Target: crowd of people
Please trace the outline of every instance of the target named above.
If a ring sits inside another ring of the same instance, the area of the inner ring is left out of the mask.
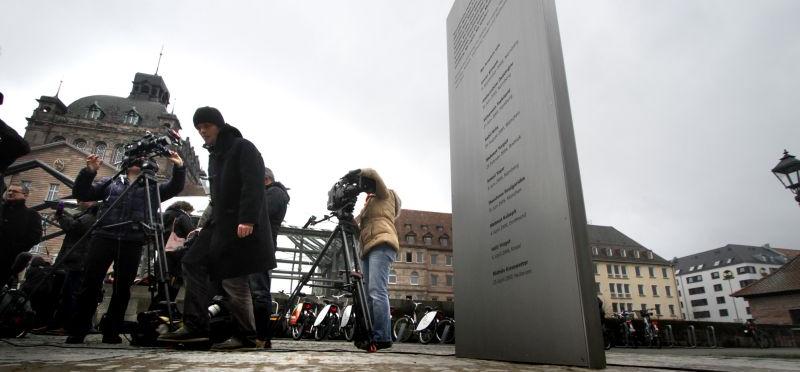
[[[193,205],[182,201],[175,202],[162,213],[165,258],[155,258],[155,265],[164,265],[169,275],[161,280],[149,310],[158,310],[173,304],[180,290],[185,290],[179,328],[161,335],[157,340],[168,343],[208,342],[210,338],[209,305],[221,299],[230,316],[231,337],[212,345],[212,349],[271,348],[272,326],[269,321],[272,310],[270,271],[278,266],[275,256],[278,234],[290,200],[287,189],[265,165],[261,154],[253,143],[243,137],[239,130],[226,122],[218,109],[203,106],[194,113],[193,123],[209,153],[208,163],[210,202],[196,226],[192,217]],[[102,343],[121,344],[125,314],[145,246],[154,239],[147,224],[150,210],[158,210],[156,192],[164,202],[183,190],[186,173],[182,158],[173,150],[168,158],[173,164],[170,180],[160,184],[142,182],[143,162],[132,161],[117,178],[95,180],[102,160],[91,154],[75,180],[73,194],[78,200],[77,212],[68,213],[60,203],[53,216],[65,234],[62,249],[53,265],[27,252],[42,238],[41,216],[24,204],[30,192],[22,185],[10,185],[4,195],[0,236],[0,279],[8,278],[6,288],[16,287],[19,272],[27,268],[22,289],[30,292],[31,304],[37,312],[37,331],[66,335],[66,344],[82,343],[95,326],[92,321],[103,296],[103,285],[113,262],[112,295],[101,324]],[[395,260],[399,245],[394,223],[401,207],[398,195],[387,187],[374,169],[360,169],[361,176],[375,180],[376,190],[368,195],[361,213],[356,219],[361,228],[362,265],[368,301],[373,315],[373,333],[370,338],[379,349],[391,347],[388,283],[389,265]]]

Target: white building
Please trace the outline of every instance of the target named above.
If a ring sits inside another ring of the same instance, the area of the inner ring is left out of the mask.
[[[729,244],[723,247],[684,257],[675,259],[675,273],[680,299],[681,310],[685,319],[690,320],[722,322],[743,322],[751,317],[749,304],[744,299],[732,297],[730,295],[776,270],[788,261],[784,255],[766,245],[761,247]],[[726,280],[726,273],[730,274]]]

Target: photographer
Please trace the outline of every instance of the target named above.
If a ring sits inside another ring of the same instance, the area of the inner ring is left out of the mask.
[[[401,200],[393,190],[388,189],[381,178],[375,170],[368,168],[360,169],[360,176],[375,181],[375,192],[367,195],[364,206],[356,220],[360,229],[359,237],[362,251],[362,267],[366,285],[368,305],[372,308],[373,334],[378,349],[390,348],[392,344],[391,320],[388,290],[388,281],[390,265],[395,261],[399,247],[398,235],[395,226],[395,219],[399,216],[401,209]]]
[[[9,166],[18,158],[30,152],[30,146],[14,129],[9,126],[0,118],[0,195],[5,193],[4,173]],[[2,105],[4,96],[0,92],[0,105]],[[2,214],[2,205],[0,205],[0,214]],[[4,276],[2,279],[5,280]]]
[[[35,211],[27,207],[26,203],[29,193],[28,188],[22,185],[10,185],[5,193],[0,216],[0,288],[9,282],[11,275],[11,266],[19,253],[28,251],[39,242],[42,236],[42,217]]]
[[[194,125],[205,142],[205,146],[209,151],[209,173],[212,213],[194,245],[184,257],[182,264],[186,290],[183,327],[158,339],[164,341],[184,341],[208,337],[209,325],[208,307],[215,290],[221,289],[225,296],[227,308],[235,324],[232,338],[212,346],[213,349],[224,350],[255,347],[255,324],[249,280],[249,274],[268,271],[276,267],[276,263],[264,186],[264,164],[260,153],[251,142],[243,138],[239,130],[226,123],[218,109],[203,106],[197,110],[193,118]]]
[[[130,288],[136,275],[143,246],[146,242],[147,238],[142,224],[147,221],[148,211],[146,191],[143,182],[136,182],[112,210],[110,207],[139,175],[147,159],[140,159],[128,164],[126,177],[120,177],[104,182],[92,184],[102,161],[95,155],[90,155],[87,159],[87,167],[81,170],[75,181],[73,192],[79,200],[104,200],[98,215],[104,216],[92,234],[85,262],[85,269],[77,301],[77,308],[68,326],[68,334],[67,343],[82,343],[91,326],[91,320],[97,306],[96,300],[102,288],[103,279],[112,261],[114,262],[114,272],[113,295],[107,311],[109,322],[103,329],[103,343],[121,343],[119,331],[130,297]],[[172,198],[183,189],[186,173],[181,157],[175,152],[171,150],[169,159],[174,165],[172,177],[168,182],[150,190],[151,195],[159,193],[162,201]],[[159,207],[154,196],[151,206],[154,212]]]

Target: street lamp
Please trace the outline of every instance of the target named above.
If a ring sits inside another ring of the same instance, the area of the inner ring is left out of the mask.
[[[796,195],[795,200],[800,204],[800,160],[798,160],[793,156],[789,154],[787,150],[784,150],[783,156],[779,161],[779,163],[771,170],[784,186],[786,188]]]
[[[723,279],[727,281],[729,285],[729,289],[730,291],[729,296],[732,300],[734,307],[736,318],[734,321],[737,322],[741,320],[739,317],[738,309],[736,303],[736,298],[730,295],[733,293],[732,288],[731,281],[734,277],[734,274],[729,270],[725,270],[723,273]]]

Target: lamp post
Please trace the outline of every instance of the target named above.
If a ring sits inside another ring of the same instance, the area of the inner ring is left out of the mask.
[[[723,279],[727,281],[729,285],[729,291],[730,289],[729,297],[731,298],[733,303],[736,316],[735,322],[741,321],[740,320],[738,310],[736,302],[736,298],[732,296],[730,296],[733,292],[732,289],[731,281],[734,277],[733,273],[729,270],[725,270],[723,273]]]
[[[783,185],[786,188],[796,195],[795,199],[800,205],[800,160],[798,160],[793,156],[789,154],[787,150],[784,150],[783,157],[780,159],[778,164],[772,169],[772,173],[776,176]]]

